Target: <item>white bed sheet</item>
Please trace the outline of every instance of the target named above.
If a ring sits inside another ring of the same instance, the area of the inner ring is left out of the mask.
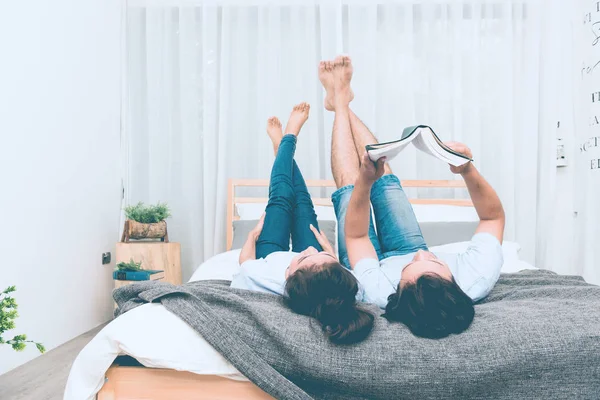
[[[147,367],[172,369],[191,372],[204,375],[216,375],[237,380],[248,380],[241,373],[215,350],[195,331],[184,322],[159,304],[145,304],[110,322],[78,355],[71,369],[64,396],[64,400],[92,400],[103,385],[105,373],[118,355],[130,355]],[[230,280],[239,269],[238,259],[240,250],[233,250],[215,256],[200,265],[189,281],[208,280]],[[505,262],[501,272],[514,272],[525,269],[536,269],[531,265],[518,259],[518,245],[506,241],[504,245]],[[430,250],[441,250],[448,252],[465,250],[468,242],[445,245]]]
[[[202,375],[215,375],[236,380],[248,380],[244,376],[194,330],[183,321],[159,304],[145,304],[130,311],[111,322],[96,335],[78,355],[71,369],[64,395],[64,400],[93,400],[103,384],[105,373],[118,355],[128,355],[133,357],[146,367],[162,368],[193,372]],[[238,268],[237,261],[239,254],[238,250],[217,255],[201,265],[196,272],[194,280],[211,279],[230,279]]]

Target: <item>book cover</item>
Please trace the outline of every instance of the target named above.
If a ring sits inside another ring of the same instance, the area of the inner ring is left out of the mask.
[[[164,271],[160,270],[150,270],[128,271],[124,271],[115,270],[113,273],[113,279],[118,280],[140,281],[149,280],[158,280],[164,278]]]

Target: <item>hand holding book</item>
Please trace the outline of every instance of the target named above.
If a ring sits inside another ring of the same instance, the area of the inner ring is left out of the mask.
[[[472,152],[470,148],[463,143],[455,142],[444,142],[444,144],[454,151],[463,155],[472,160]],[[459,166],[454,166],[450,163],[450,169],[452,173],[457,174],[464,174],[471,164],[470,162]]]
[[[387,158],[384,156],[380,158],[375,162],[371,161],[368,152],[365,152],[361,161],[360,172],[360,179],[365,183],[372,184],[384,175],[384,165]]]

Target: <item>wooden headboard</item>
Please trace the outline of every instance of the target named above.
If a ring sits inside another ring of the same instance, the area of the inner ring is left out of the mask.
[[[227,207],[227,250],[230,250],[233,240],[233,220],[239,220],[239,216],[236,213],[236,204],[249,203],[267,203],[269,198],[261,197],[236,197],[236,188],[241,187],[269,187],[269,179],[229,179],[228,184]],[[466,188],[465,182],[461,180],[407,180],[400,182],[404,188],[451,188],[455,189]],[[447,205],[462,206],[473,206],[472,200],[463,199],[409,199],[412,204]],[[334,180],[306,180],[306,183],[309,188],[336,188]],[[312,197],[313,204],[316,206],[333,206],[330,197],[324,198]]]

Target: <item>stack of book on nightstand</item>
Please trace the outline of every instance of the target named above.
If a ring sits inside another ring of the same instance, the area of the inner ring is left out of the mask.
[[[115,270],[113,273],[113,279],[116,280],[137,281],[154,280],[159,280],[164,279],[165,274],[163,270],[137,270],[133,271],[129,270]]]

